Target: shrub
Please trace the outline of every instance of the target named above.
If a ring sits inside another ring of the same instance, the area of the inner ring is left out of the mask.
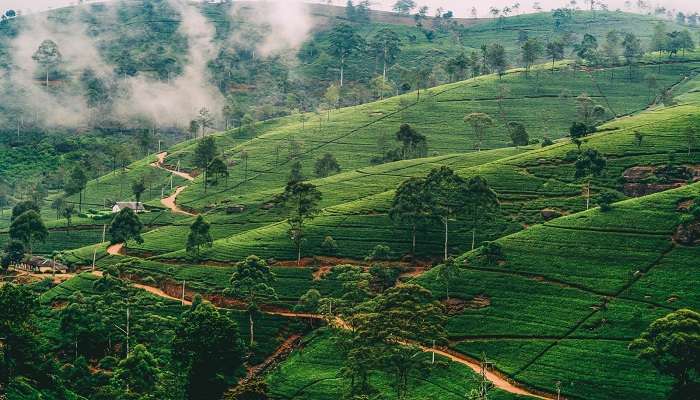
[[[503,257],[503,252],[502,247],[499,243],[493,242],[486,242],[482,248],[482,254],[486,259],[489,264],[494,264]]]
[[[334,255],[336,254],[338,250],[338,246],[336,241],[330,236],[326,236],[321,244],[321,248],[324,254],[330,255]]]
[[[156,280],[151,276],[146,276],[146,277],[142,279],[142,282],[147,285],[152,285],[150,286],[156,285]]]
[[[544,136],[541,143],[541,147],[545,147],[553,145],[554,143],[550,138],[545,136],[545,138]]]
[[[376,261],[389,260],[391,256],[391,250],[389,246],[383,245],[376,245],[372,251],[368,255],[365,259],[367,261]]]
[[[606,212],[613,210],[612,204],[619,200],[619,197],[615,194],[611,192],[604,192],[598,196],[598,203],[600,207],[601,211]]]

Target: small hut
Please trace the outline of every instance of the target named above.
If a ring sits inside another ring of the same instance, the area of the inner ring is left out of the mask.
[[[117,213],[127,208],[132,209],[134,212],[139,213],[146,212],[146,210],[142,202],[117,202],[112,208],[112,213]]]

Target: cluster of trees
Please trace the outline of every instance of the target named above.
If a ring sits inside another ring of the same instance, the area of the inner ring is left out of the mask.
[[[405,181],[397,188],[389,215],[396,222],[410,227],[412,234],[412,253],[415,254],[417,228],[433,219],[441,222],[444,228],[444,259],[448,259],[448,245],[449,223],[460,218],[467,218],[472,229],[472,249],[475,248],[477,224],[493,214],[499,207],[497,196],[483,177],[477,176],[467,179],[461,177],[448,167],[441,167],[430,172],[426,178],[411,178]]]
[[[237,323],[198,297],[183,313],[174,313],[157,300],[130,286],[118,277],[123,266],[118,265],[106,271],[103,277],[93,283],[91,294],[78,292],[64,299],[66,306],[54,313],[40,312],[40,306],[36,301],[38,287],[7,284],[0,287],[0,303],[4,311],[0,318],[0,389],[6,388],[16,380],[25,378],[57,394],[66,388],[86,398],[108,400],[154,399],[195,400],[219,398],[228,386],[228,380],[243,364],[246,352]],[[50,325],[59,331],[48,340],[44,331]],[[75,396],[59,395],[55,398],[70,398]]]

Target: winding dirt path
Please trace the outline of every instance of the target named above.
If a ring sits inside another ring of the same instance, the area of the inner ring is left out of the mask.
[[[532,392],[520,386],[516,386],[498,372],[486,369],[485,373],[485,377],[497,388],[510,393],[518,395],[527,396],[539,399],[548,400],[552,400],[557,397],[551,395],[545,396]],[[447,358],[454,362],[467,366],[477,374],[481,374],[481,365],[478,361],[447,349],[448,350],[430,348],[422,346],[418,346],[425,352],[434,352],[439,355]]]
[[[176,201],[177,196],[184,190],[185,190],[187,186],[178,186],[173,194],[165,198],[161,199],[161,204],[162,204],[174,213],[190,216],[194,216],[197,215],[184,210],[177,206]],[[167,156],[168,152],[162,152],[157,154],[157,161],[150,164],[152,167],[162,169],[189,181],[194,181],[194,177],[187,173],[170,169],[165,166],[164,161]]]
[[[190,216],[195,216],[196,214],[191,213],[184,210],[179,207],[176,203],[176,199],[179,194],[187,187],[185,186],[178,186],[173,194],[165,198],[161,199],[161,203],[169,209],[174,213]]]
[[[551,400],[555,398],[554,396],[545,396],[528,390],[511,382],[498,372],[487,370],[485,374],[487,379],[496,387],[499,389],[513,394],[527,396],[539,399],[547,400]],[[417,346],[423,351],[428,353],[433,352],[439,355],[447,358],[454,362],[467,366],[478,374],[481,373],[481,365],[479,361],[447,349],[432,348],[424,346]],[[318,314],[298,313],[289,311],[273,310],[261,310],[264,314],[296,318],[301,318],[323,320],[324,316]],[[163,290],[153,287],[141,284],[133,284],[133,286],[144,290],[154,295],[176,301],[181,301],[186,305],[192,305],[191,301],[179,299],[167,294]],[[351,329],[350,325],[345,321],[337,317],[332,323],[342,329]],[[285,349],[284,343],[272,357]],[[291,337],[285,343],[290,343],[299,338]]]
[[[163,152],[156,154],[157,158],[158,158],[156,162],[149,164],[156,168],[162,169],[172,173],[173,174],[189,181],[194,181],[195,178],[190,174],[185,172],[178,171],[167,168],[164,164],[165,157],[167,157],[168,152]]]

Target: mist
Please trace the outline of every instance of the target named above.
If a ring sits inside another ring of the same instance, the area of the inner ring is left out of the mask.
[[[208,78],[207,64],[216,54],[217,49],[213,41],[215,33],[214,28],[199,11],[196,7],[181,0],[169,0],[170,5],[181,15],[180,31],[187,37],[188,43],[187,63],[182,74],[167,82],[151,79],[141,75],[127,78],[125,84],[128,95],[115,103],[115,114],[122,118],[130,118],[144,114],[159,125],[184,126],[192,119],[201,108],[207,108],[215,117],[219,116],[224,99],[218,89],[211,84]]]

